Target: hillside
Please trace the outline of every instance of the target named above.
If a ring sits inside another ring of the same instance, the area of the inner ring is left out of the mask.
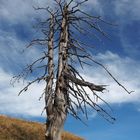
[[[6,116],[1,116],[0,114],[0,140],[45,140],[44,137],[44,130],[45,126],[43,126],[43,124],[35,122],[26,122],[28,121],[12,118],[10,118]],[[62,140],[83,140],[82,138],[75,136],[67,132],[63,132],[62,136]]]

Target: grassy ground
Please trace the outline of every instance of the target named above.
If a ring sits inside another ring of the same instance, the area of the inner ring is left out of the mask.
[[[11,118],[4,116],[0,116],[0,140],[45,140],[44,138],[44,134],[45,126],[43,126],[43,124],[35,122],[29,122],[22,120]],[[82,138],[75,136],[67,132],[63,132],[62,136],[62,140],[83,140]]]

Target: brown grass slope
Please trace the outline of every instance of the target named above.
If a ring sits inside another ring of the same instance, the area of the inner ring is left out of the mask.
[[[45,126],[43,126],[43,124],[35,122],[28,122],[24,120],[17,119],[11,118],[4,116],[0,115],[0,140],[45,140],[44,137],[44,132]],[[82,138],[75,136],[67,132],[63,132],[62,136],[62,140],[83,140]]]

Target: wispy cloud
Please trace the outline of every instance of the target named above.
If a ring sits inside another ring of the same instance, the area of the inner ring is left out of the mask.
[[[6,0],[1,0],[0,5],[0,16],[2,19],[10,21],[12,23],[17,23],[21,21],[25,20],[29,17],[32,17],[33,11],[33,9],[31,7],[31,1],[27,1],[15,0],[15,2],[13,2],[9,0],[5,1]]]
[[[116,78],[119,81],[129,90],[131,90],[135,91],[135,92],[129,95],[112,79],[111,78],[103,69],[98,67],[94,65],[94,67],[88,67],[86,70],[85,74],[84,74],[86,79],[92,82],[105,85],[109,85],[106,87],[108,91],[104,92],[106,93],[102,93],[99,95],[108,102],[111,103],[123,103],[130,102],[134,103],[135,102],[139,102],[140,98],[140,92],[139,88],[140,84],[139,85],[140,77],[139,62],[138,62],[127,57],[121,57],[118,55],[108,51],[106,53],[102,54],[101,53],[96,56],[96,59],[101,61]]]
[[[15,0],[14,2],[10,0],[1,0],[0,3],[0,18],[9,22],[11,23],[9,24],[17,24],[22,22],[22,23],[24,22],[26,24],[32,21],[36,17],[41,17],[42,13],[41,15],[42,12],[39,13],[39,16],[37,11],[36,13],[33,7],[37,7],[40,6],[40,7],[48,5],[52,6],[53,4],[51,0],[44,1],[44,0]],[[44,17],[46,15],[45,13]]]
[[[22,55],[21,51],[25,48],[26,42],[17,38],[16,32],[11,32],[0,30],[0,56],[1,54],[0,63],[0,96],[0,113],[7,114],[29,115],[36,116],[40,116],[42,109],[43,111],[44,106],[44,102],[42,100],[41,102],[38,100],[44,89],[44,85],[42,83],[38,84],[36,84],[30,88],[27,92],[20,96],[18,96],[19,91],[23,88],[23,86],[22,82],[19,84],[15,84],[14,88],[10,83],[11,78],[15,75],[19,74],[26,65],[32,62],[36,59],[41,55],[40,51],[36,48],[34,47],[31,49],[26,50]],[[25,79],[25,83],[28,82]]]
[[[140,13],[139,15],[140,9],[140,1],[138,0],[132,0],[134,1],[128,0],[112,0],[114,1],[106,0],[108,1],[100,0],[88,0],[87,4],[89,4],[89,7],[92,7],[94,11],[94,7],[95,8],[97,12],[98,10],[98,14],[103,14],[101,15],[108,14],[111,16],[111,14],[115,14],[117,19],[119,18],[121,21],[126,22],[133,20],[139,20],[140,18]],[[123,18],[124,16],[125,18],[125,19]],[[129,13],[129,17],[128,15]]]
[[[100,15],[104,14],[103,13],[102,7],[99,1],[97,0],[88,0],[86,4],[85,5],[85,10],[88,11],[86,10],[90,11],[94,12],[93,11],[98,13]],[[88,8],[87,9],[87,7],[88,7]]]
[[[29,89],[28,91],[19,96],[18,97],[18,92],[20,91],[23,86],[22,84],[17,84],[14,88],[11,84],[10,86],[10,80],[12,77],[13,76],[5,72],[1,69],[0,70],[0,78],[1,76],[0,83],[0,113],[7,114],[12,114],[25,115],[36,116],[40,116],[42,111],[44,107],[44,103],[42,99],[41,101],[38,100],[41,95],[43,92],[44,88],[44,84],[40,83],[41,84],[36,84],[30,88]]]
[[[128,0],[116,0],[114,1],[116,14],[119,16],[122,16],[126,18],[124,19],[135,20],[140,20],[140,16],[139,11],[140,13],[140,7],[139,9],[140,5],[140,1],[138,0],[132,0],[134,1]],[[125,20],[124,21],[125,23]]]
[[[24,66],[29,63],[30,63],[35,59],[36,59],[41,55],[39,50],[38,49],[34,47],[31,49],[26,50],[25,53],[22,53],[22,52],[27,44],[28,43],[23,40],[19,40],[21,39],[17,38],[16,32],[14,30],[13,32],[0,30],[0,54],[1,58],[0,59],[0,63],[1,67],[7,71],[14,72],[14,71],[18,71],[18,72],[22,70],[23,66]]]

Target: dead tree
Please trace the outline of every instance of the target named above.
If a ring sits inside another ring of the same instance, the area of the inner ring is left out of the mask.
[[[48,12],[50,18],[44,20],[39,22],[37,26],[44,34],[44,38],[40,39],[35,39],[26,47],[29,48],[35,45],[42,46],[44,51],[42,57],[36,60],[31,64],[27,66],[21,74],[15,77],[15,80],[18,80],[23,77],[26,78],[36,70],[39,70],[40,73],[44,70],[43,74],[29,82],[19,93],[20,94],[25,91],[27,91],[30,85],[36,82],[44,81],[46,82],[46,86],[44,94],[45,96],[45,108],[47,116],[46,127],[46,131],[45,136],[47,140],[61,140],[61,132],[68,114],[70,114],[81,121],[83,121],[77,112],[81,111],[88,119],[88,115],[87,111],[89,107],[95,110],[103,117],[110,122],[112,122],[116,119],[110,115],[106,110],[95,101],[93,100],[86,90],[85,87],[89,88],[94,96],[103,102],[109,107],[106,101],[99,96],[98,93],[102,92],[106,89],[106,85],[100,85],[86,81],[78,71],[74,64],[79,64],[83,69],[83,64],[88,64],[93,62],[102,67],[114,80],[120,86],[128,93],[131,93],[120,83],[115,79],[113,75],[109,72],[105,66],[93,59],[91,55],[88,52],[88,45],[79,38],[78,35],[86,37],[96,36],[96,33],[102,34],[104,38],[109,36],[104,32],[100,26],[101,22],[105,24],[110,24],[105,21],[99,16],[93,16],[84,11],[81,10],[79,6],[80,6],[88,0],[84,0],[80,2],[77,2],[73,0],[66,1],[64,0],[54,0],[56,7],[53,11],[50,7],[36,7],[35,10],[44,10]],[[58,57],[57,62],[55,62],[54,57],[54,52],[56,52]],[[95,31],[95,34],[92,32]]]

